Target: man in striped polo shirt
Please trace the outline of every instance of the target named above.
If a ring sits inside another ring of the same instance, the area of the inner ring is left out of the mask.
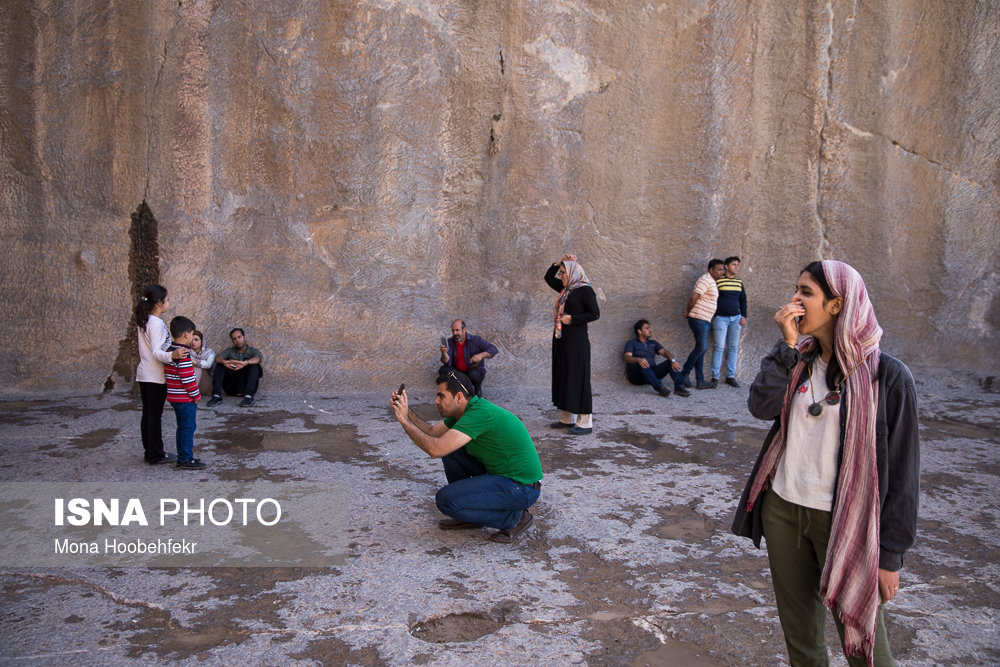
[[[716,387],[719,379],[724,352],[726,356],[728,373],[725,383],[738,388],[739,384],[735,377],[737,366],[739,344],[742,327],[746,324],[747,304],[744,282],[736,276],[740,265],[740,257],[732,256],[725,259],[725,275],[717,280],[719,294],[716,312],[712,322],[712,329],[714,342],[712,360],[712,384]]]
[[[724,275],[724,262],[720,259],[711,259],[708,264],[708,271],[697,280],[693,291],[682,314],[687,320],[695,339],[695,346],[680,372],[686,379],[691,370],[695,370],[697,389],[707,389],[712,387],[712,383],[704,381],[703,364],[711,322],[716,310],[719,292],[716,281]]]

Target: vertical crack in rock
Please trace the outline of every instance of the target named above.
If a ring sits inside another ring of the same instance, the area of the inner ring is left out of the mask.
[[[131,216],[131,225],[129,230],[130,244],[128,271],[131,288],[132,303],[136,303],[145,287],[159,282],[158,222],[144,199]],[[111,372],[104,384],[104,392],[110,392],[115,386],[114,375],[131,380],[138,360],[137,333],[134,320],[130,317],[126,336],[119,341],[119,350]]]
[[[499,153],[501,146],[502,132],[499,124],[502,119],[502,112],[497,112],[492,116],[492,120],[489,137],[489,147],[488,152],[490,156],[494,156]],[[502,46],[498,47],[501,82],[501,109],[503,106],[503,102],[506,95],[506,86],[503,78],[505,74],[505,60]]]
[[[146,115],[147,125],[146,130],[147,138],[146,161],[146,179],[143,196],[143,206],[149,194],[151,163],[152,141],[153,111],[161,78],[166,64],[167,56],[167,41],[164,42],[160,65],[157,71],[151,94],[147,106],[148,111]]]
[[[817,250],[817,257],[825,258],[830,245],[827,235],[827,225],[822,215],[822,193],[823,155],[825,148],[825,133],[830,111],[830,107],[833,91],[834,64],[833,51],[834,16],[832,2],[828,2],[826,6],[828,20],[825,49],[826,55],[826,92],[822,100],[823,108],[818,140],[816,176],[815,216],[819,233],[819,244]]]
[[[502,114],[498,113],[492,117],[493,121],[491,125],[489,140],[489,154],[492,156],[496,155],[499,151],[501,138],[499,133],[497,124],[502,118]]]

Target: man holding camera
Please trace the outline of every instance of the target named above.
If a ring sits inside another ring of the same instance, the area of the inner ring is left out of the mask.
[[[436,502],[439,510],[450,518],[439,520],[439,527],[446,530],[485,527],[498,529],[489,537],[493,542],[512,543],[531,526],[534,518],[528,510],[537,500],[540,494],[542,471],[536,448],[524,424],[512,413],[474,395],[469,378],[459,371],[451,370],[437,378],[435,405],[444,421],[429,424],[409,409],[407,395],[402,387],[391,395],[391,408],[406,433],[417,446],[433,458],[441,458],[448,484],[436,493]]]

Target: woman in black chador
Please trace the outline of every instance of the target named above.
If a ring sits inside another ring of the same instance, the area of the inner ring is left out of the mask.
[[[599,319],[600,314],[595,293],[583,269],[577,261],[576,255],[567,254],[550,267],[544,277],[546,283],[560,294],[554,309],[554,326],[552,352],[552,401],[560,411],[560,420],[550,425],[555,428],[567,428],[571,434],[588,434],[592,432],[592,406],[590,344],[588,333],[588,323]]]

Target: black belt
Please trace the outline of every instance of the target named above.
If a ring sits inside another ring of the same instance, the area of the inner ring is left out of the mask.
[[[537,490],[540,490],[541,488],[541,481],[536,481],[536,482],[531,485],[531,486]]]

